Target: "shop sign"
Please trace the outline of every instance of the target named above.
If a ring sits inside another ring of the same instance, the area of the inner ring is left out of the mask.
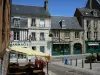
[[[13,46],[28,46],[28,42],[10,42],[10,45]]]
[[[99,44],[100,42],[88,42],[88,44]]]

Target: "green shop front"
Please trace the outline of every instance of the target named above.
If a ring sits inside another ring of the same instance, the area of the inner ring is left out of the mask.
[[[86,53],[100,53],[100,39],[99,41],[95,40],[97,41],[85,41],[86,47]]]
[[[80,43],[76,43],[73,45],[73,49],[74,53],[72,54],[82,54],[82,44]]]
[[[66,43],[60,43],[62,42],[58,43],[54,43],[53,41],[52,46],[52,54],[53,56],[64,55],[70,55],[71,53],[71,49],[70,44]]]

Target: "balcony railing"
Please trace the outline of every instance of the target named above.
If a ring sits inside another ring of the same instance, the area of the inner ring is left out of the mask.
[[[45,41],[45,38],[40,38],[40,41]]]
[[[31,27],[36,27],[36,24],[31,24]]]
[[[45,24],[40,24],[39,27],[45,27]]]
[[[31,38],[31,41],[36,41],[36,38]]]

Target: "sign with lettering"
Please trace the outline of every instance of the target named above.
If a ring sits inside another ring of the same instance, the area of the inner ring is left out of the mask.
[[[22,42],[18,41],[20,42],[13,41],[15,42],[10,42],[10,45],[13,46],[28,46],[30,44],[27,42]]]
[[[88,42],[88,44],[99,44],[100,42]]]
[[[97,41],[93,40],[95,41],[91,40],[93,41],[85,41],[86,47],[86,53],[100,53],[100,40],[95,40]]]

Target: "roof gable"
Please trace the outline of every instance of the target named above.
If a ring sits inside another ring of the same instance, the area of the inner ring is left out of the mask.
[[[77,8],[82,15],[83,16],[87,16],[96,17],[100,17],[100,11],[96,9],[83,8]],[[96,15],[94,15],[95,12]]]

